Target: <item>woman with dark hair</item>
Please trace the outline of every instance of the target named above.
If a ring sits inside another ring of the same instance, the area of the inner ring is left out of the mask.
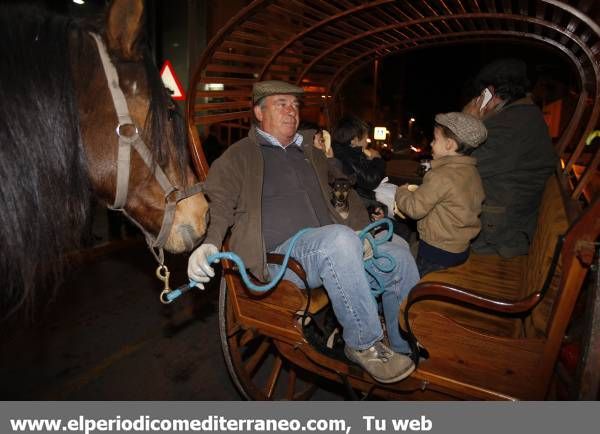
[[[332,146],[335,157],[342,163],[344,173],[349,176],[356,175],[355,189],[362,199],[367,207],[383,207],[380,203],[376,201],[374,190],[385,176],[385,163],[380,154],[375,149],[368,149],[368,126],[361,120],[353,116],[347,116],[340,119],[334,127],[332,137]]]

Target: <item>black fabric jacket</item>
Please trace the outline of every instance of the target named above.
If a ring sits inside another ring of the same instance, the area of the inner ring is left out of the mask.
[[[484,252],[489,251],[497,253],[504,257],[511,257],[526,254],[536,227],[538,210],[545,183],[556,167],[557,159],[541,110],[527,97],[510,104],[497,113],[484,120],[488,133],[488,140],[473,152],[483,184],[486,198],[481,216],[482,228],[481,233],[472,246],[475,251]]]
[[[335,157],[343,164],[343,171],[346,175],[350,176],[355,174],[357,178],[354,188],[361,197],[371,201],[375,201],[375,195],[373,191],[385,176],[385,161],[381,158],[368,159],[360,147],[353,147],[349,144],[343,144],[334,142],[332,145]]]

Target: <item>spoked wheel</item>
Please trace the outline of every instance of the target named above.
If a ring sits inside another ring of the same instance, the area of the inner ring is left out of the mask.
[[[251,400],[309,400],[317,389],[315,384],[316,376],[295,366],[283,358],[270,338],[253,329],[244,328],[238,322],[228,296],[226,281],[223,277],[221,281],[219,303],[219,328],[221,343],[225,361],[232,380],[244,398]]]

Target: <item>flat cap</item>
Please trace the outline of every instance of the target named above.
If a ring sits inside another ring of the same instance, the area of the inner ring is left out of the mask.
[[[448,113],[436,115],[435,122],[440,125],[447,127],[458,139],[462,143],[468,146],[475,148],[477,147],[487,139],[487,130],[484,124],[477,118],[469,114],[458,112],[452,112]]]
[[[273,95],[283,95],[287,94],[296,95],[303,95],[304,91],[302,88],[283,81],[274,80],[254,82],[252,94],[253,104],[255,104],[262,98]]]

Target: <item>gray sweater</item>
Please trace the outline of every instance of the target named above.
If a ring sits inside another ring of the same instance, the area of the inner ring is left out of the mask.
[[[264,280],[268,278],[266,267],[266,247],[262,231],[262,219],[263,183],[265,172],[263,157],[255,128],[251,128],[247,137],[230,146],[211,166],[205,184],[205,191],[209,200],[210,220],[205,241],[220,247],[230,227],[231,229],[229,249],[240,255],[248,269],[257,277]],[[326,204],[329,216],[333,222],[347,225],[356,230],[361,229],[369,223],[368,215],[358,195],[352,190],[349,196],[350,213],[347,220],[343,220],[329,202],[331,190],[327,182],[329,169],[328,160],[322,151],[313,148],[312,143],[314,131],[300,131],[304,138],[303,151],[314,171],[322,197]]]
[[[306,156],[302,147],[292,144],[285,149],[260,141],[264,165],[264,174],[262,200],[262,229],[267,251],[271,251],[288,239],[301,229],[309,227],[318,227],[333,223],[324,200],[314,169]]]

